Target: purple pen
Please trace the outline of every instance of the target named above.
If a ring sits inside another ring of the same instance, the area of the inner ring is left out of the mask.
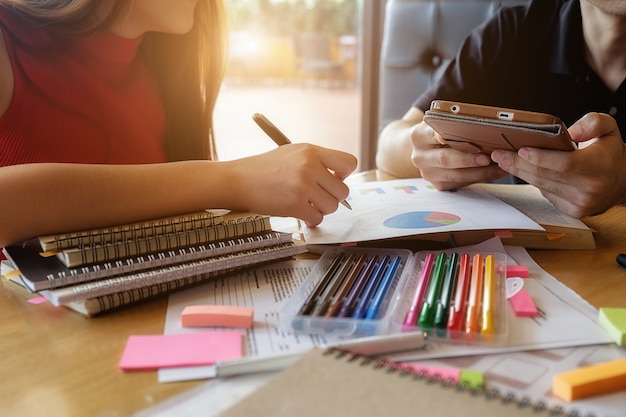
[[[409,311],[406,314],[402,326],[403,331],[413,331],[417,325],[417,320],[428,284],[430,280],[435,258],[434,253],[428,253],[423,261],[423,265],[418,277],[415,291]]]
[[[370,277],[375,266],[378,258],[377,256],[372,256],[365,263],[358,277],[350,291],[346,297],[336,317],[350,317],[353,311],[356,306],[360,296],[364,289],[368,279]]]

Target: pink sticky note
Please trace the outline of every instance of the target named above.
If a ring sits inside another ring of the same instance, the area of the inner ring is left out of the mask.
[[[449,381],[454,383],[458,383],[461,374],[461,370],[456,368],[449,368],[439,367],[409,363],[402,363],[402,367],[408,368],[417,373],[421,373],[429,377],[436,377],[442,380]]]
[[[41,296],[37,296],[39,297],[34,297],[27,300],[28,303],[35,304],[40,304],[44,303],[48,301],[45,297]]]
[[[521,290],[509,299],[512,306],[516,315],[516,316],[531,317],[535,317],[538,315],[538,311],[529,293],[525,290]]]
[[[506,267],[506,273],[507,277],[514,277],[527,278],[529,275],[528,267],[523,265],[510,265]]]
[[[138,370],[149,370],[161,368],[189,366],[208,365],[220,361],[240,358],[242,354],[242,333],[235,331],[211,331],[197,333],[162,335],[131,335],[128,339],[118,367],[123,371]]]

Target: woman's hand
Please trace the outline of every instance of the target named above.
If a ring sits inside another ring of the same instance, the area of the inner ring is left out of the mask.
[[[297,143],[280,147],[270,152],[233,161],[232,169],[235,174],[232,183],[224,185],[232,187],[239,199],[239,205],[250,211],[273,215],[299,218],[312,227],[322,222],[324,216],[337,210],[339,203],[348,197],[350,188],[342,181],[357,168],[357,159],[348,153],[303,143]]]

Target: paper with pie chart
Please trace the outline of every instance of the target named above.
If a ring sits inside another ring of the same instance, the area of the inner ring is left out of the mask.
[[[304,238],[308,244],[329,244],[348,243],[444,232],[491,229],[511,230],[515,229],[544,230],[541,226],[516,209],[484,191],[463,189],[454,191],[439,191],[426,180],[419,178],[387,181],[368,182],[351,184],[348,201],[352,207],[351,211],[340,205],[336,212],[326,216],[321,224],[314,228],[304,228]]]

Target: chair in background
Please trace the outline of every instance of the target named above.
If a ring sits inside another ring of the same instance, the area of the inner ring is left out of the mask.
[[[296,61],[296,68],[299,81],[312,81],[318,85],[324,84],[331,85],[343,84],[345,81],[345,75],[343,63],[338,60],[334,51],[333,39],[330,35],[315,33],[302,33],[295,36],[294,44],[294,50]]]
[[[421,92],[438,79],[449,62],[456,54],[457,50],[470,31],[484,21],[502,6],[509,6],[527,3],[530,0],[387,0],[381,55],[380,74],[379,130],[393,120],[401,118]]]

